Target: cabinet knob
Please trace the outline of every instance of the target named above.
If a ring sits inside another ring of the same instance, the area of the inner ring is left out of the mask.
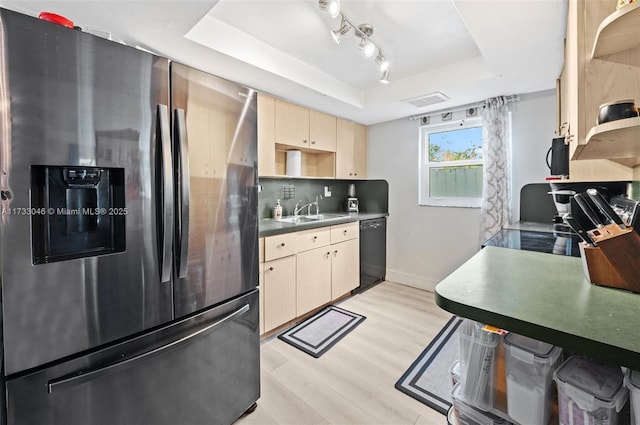
[[[349,173],[350,176],[354,174],[353,173]]]
[[[354,173],[354,176],[357,176],[357,173]]]
[[[344,235],[347,235],[348,231],[346,230],[343,231]]]
[[[308,143],[308,140],[304,139],[306,140],[303,140],[303,143]]]
[[[272,267],[273,266],[269,267],[269,271],[273,271],[275,269]]]
[[[280,245],[281,247],[285,247],[285,243],[283,241]]]
[[[335,250],[334,252],[334,256],[336,256],[338,252],[338,250]]]
[[[315,144],[316,142],[315,141],[311,141],[311,144]]]
[[[314,243],[317,239],[317,236],[313,236],[313,241]]]

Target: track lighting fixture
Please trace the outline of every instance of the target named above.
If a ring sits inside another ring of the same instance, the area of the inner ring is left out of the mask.
[[[319,0],[319,6],[320,10],[322,10],[327,11],[332,18],[333,18],[337,17],[340,11],[340,1],[338,0]]]
[[[332,35],[334,40],[337,44],[339,44],[341,39],[351,28],[347,22],[345,17],[343,15],[342,17],[340,29],[332,31]]]
[[[360,38],[359,47],[363,54],[367,58],[372,57],[377,51],[378,53],[375,59],[376,64],[378,64],[380,70],[383,74],[379,82],[388,84],[390,62],[379,47],[370,40],[373,33],[373,26],[369,24],[354,25],[343,12],[340,12],[340,5],[339,0],[319,0],[319,8],[327,12],[333,17],[341,16],[341,21],[340,28],[331,32],[334,41],[339,44],[342,38],[349,30],[353,29],[356,37]]]

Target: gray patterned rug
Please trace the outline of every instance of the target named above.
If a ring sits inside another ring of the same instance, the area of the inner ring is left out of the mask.
[[[399,390],[445,415],[452,404],[451,391],[453,387],[450,373],[450,369],[454,362],[459,359],[459,345],[458,328],[464,319],[454,316],[449,321],[394,386]]]
[[[309,354],[314,357],[318,358],[333,346],[363,321],[366,317],[340,308],[332,305],[322,310],[311,317],[278,335],[278,338]]]

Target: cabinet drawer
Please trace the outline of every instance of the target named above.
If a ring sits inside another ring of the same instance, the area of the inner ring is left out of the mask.
[[[271,261],[271,260],[295,254],[297,251],[297,237],[296,233],[289,233],[265,237],[265,261]]]
[[[329,245],[331,241],[331,231],[329,227],[324,228],[314,229],[309,230],[297,232],[297,244],[298,252],[306,251],[312,249],[324,246]]]
[[[359,237],[359,223],[357,222],[331,226],[331,235],[330,239],[332,244],[339,243],[348,240],[355,239]]]

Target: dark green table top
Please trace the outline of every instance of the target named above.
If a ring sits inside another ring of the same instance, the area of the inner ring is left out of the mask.
[[[436,303],[442,308],[454,314],[560,346],[599,360],[640,370],[640,295],[617,289],[592,285],[585,279],[581,259],[557,255],[494,247],[486,247],[437,285],[435,289]]]

